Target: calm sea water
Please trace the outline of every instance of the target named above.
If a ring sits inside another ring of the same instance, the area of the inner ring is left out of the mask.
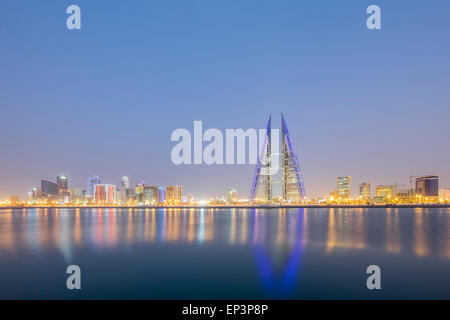
[[[450,299],[450,209],[19,209],[15,210],[0,210],[0,298],[115,299],[281,299],[413,298],[439,298]],[[368,290],[366,286],[366,267],[373,264],[381,266],[381,290]],[[81,266],[81,290],[66,289],[66,267],[73,264]]]

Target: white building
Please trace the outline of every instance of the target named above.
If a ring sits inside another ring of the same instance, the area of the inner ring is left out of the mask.
[[[439,199],[442,199],[444,201],[450,201],[450,189],[441,188],[439,191]]]

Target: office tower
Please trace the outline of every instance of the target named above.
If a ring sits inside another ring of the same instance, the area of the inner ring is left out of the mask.
[[[58,189],[59,191],[64,190],[68,190],[68,178],[65,176],[57,176],[57,183]]]
[[[124,176],[123,178],[122,176],[121,186],[121,190],[124,191],[125,191],[130,188],[130,182],[128,177]]]
[[[41,195],[45,197],[58,196],[58,187],[56,183],[45,180],[41,180]]]
[[[86,194],[89,196],[94,197],[95,186],[101,184],[101,181],[99,177],[97,176],[93,176],[88,178]]]
[[[173,186],[166,186],[165,192],[166,196],[166,202],[175,204],[177,203],[181,203],[182,199],[182,187],[180,186],[175,185]]]
[[[105,184],[96,184],[94,188],[94,200],[96,204],[114,204],[116,201],[116,187],[115,185]]]
[[[439,180],[438,176],[433,176],[429,175],[431,176],[424,176],[416,178],[416,194],[419,195],[426,197],[437,197],[439,194]]]
[[[165,202],[166,198],[165,191],[165,187],[158,187],[158,202],[162,203]]]
[[[70,194],[68,188],[68,178],[65,176],[57,176],[58,195],[59,201],[65,203],[69,203],[70,201]]]
[[[253,179],[250,200],[259,202],[272,202],[272,187],[271,164],[271,155],[272,157],[271,148],[271,115],[269,117],[266,128],[266,132],[262,148],[262,152],[258,159]]]
[[[395,185],[378,185],[376,188],[376,197],[382,199],[386,200],[391,199],[396,197],[397,193],[397,189]]]
[[[351,192],[351,177],[349,176],[343,176],[341,177],[337,177],[337,186],[338,196],[341,198],[350,198]]]
[[[359,185],[359,197],[364,200],[370,200],[371,196],[370,182],[364,182]]]
[[[282,178],[282,200],[288,202],[301,202],[305,197],[305,191],[301,172],[296,154],[294,152],[284,116],[281,113],[281,123],[282,135],[281,139],[282,145],[281,156]],[[272,159],[272,153],[277,154],[279,150],[271,150],[272,138],[271,129],[271,117],[270,115],[266,128],[266,132],[262,146],[262,151],[258,159],[257,165],[254,174],[250,198],[250,202],[263,202],[270,203],[273,197],[272,188],[273,179],[272,174]]]
[[[144,203],[149,204],[156,204],[158,201],[158,187],[154,186],[143,186],[143,195]]]
[[[293,150],[288,130],[283,114],[281,114],[282,136],[282,197],[283,201],[292,202],[299,202],[305,198],[305,193],[302,176],[297,157]]]
[[[237,190],[233,189],[229,189],[228,191],[227,189],[227,203],[230,204],[237,203],[238,201]]]
[[[144,184],[141,183],[136,186],[135,191],[136,202],[139,203],[144,203]]]

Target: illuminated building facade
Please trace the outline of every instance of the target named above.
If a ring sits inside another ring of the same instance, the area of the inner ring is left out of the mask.
[[[60,192],[61,191],[68,190],[68,178],[65,176],[57,176],[57,186]]]
[[[96,186],[95,184],[94,194],[94,198],[95,204],[114,204],[116,201],[116,187],[115,185],[107,184],[97,184]]]
[[[293,150],[288,130],[283,114],[281,115],[282,135],[282,200],[288,202],[292,202],[297,203],[305,199],[305,195],[304,185],[303,183],[302,176],[297,157]]]
[[[181,203],[182,201],[182,187],[177,185],[173,185],[175,186],[166,186],[165,190],[166,198],[166,202],[171,203]]]
[[[338,197],[343,198],[350,198],[351,192],[351,177],[349,176],[343,176],[341,177],[337,177],[337,193]]]
[[[43,197],[47,197],[58,196],[59,192],[58,191],[58,186],[56,183],[49,181],[45,180],[41,180],[41,194]]]
[[[388,200],[396,197],[397,193],[397,187],[394,185],[378,185],[376,188],[376,197],[380,199],[381,200]]]
[[[144,203],[144,185],[140,183],[136,186],[135,191],[136,202],[139,203]]]
[[[166,199],[165,190],[165,188],[163,187],[158,187],[158,202],[160,203],[164,203]]]
[[[266,133],[264,139],[262,148],[262,152],[258,159],[257,164],[254,175],[253,180],[250,198],[251,202],[272,202],[272,186],[271,165],[271,117],[270,115],[266,128]]]
[[[439,180],[438,176],[422,176],[424,177],[420,177],[416,178],[416,194],[425,197],[438,197],[439,193]]]
[[[282,135],[281,139],[282,145],[281,156],[282,178],[282,201],[298,203],[305,198],[305,191],[302,176],[297,157],[293,150],[292,145],[286,123],[283,115],[281,115],[281,123]],[[272,173],[272,152],[271,147],[272,143],[271,124],[271,117],[270,115],[266,128],[266,132],[262,147],[262,151],[258,159],[253,179],[250,200],[252,202],[258,202],[269,203],[273,201],[272,184],[273,180]]]
[[[143,195],[144,203],[149,204],[156,204],[158,201],[158,187],[156,186],[143,186]]]
[[[65,176],[57,176],[57,182],[56,182],[58,189],[59,202],[69,203],[70,201],[70,194],[68,188],[68,178]]]
[[[369,200],[371,199],[371,195],[370,182],[364,182],[359,185],[359,195],[360,199],[365,200]]]
[[[443,188],[439,189],[439,196],[440,200],[445,201],[450,201],[450,189],[446,189]]]
[[[101,181],[99,177],[97,176],[93,176],[88,178],[87,187],[87,193],[85,193],[89,196],[94,197],[95,186],[101,184]]]

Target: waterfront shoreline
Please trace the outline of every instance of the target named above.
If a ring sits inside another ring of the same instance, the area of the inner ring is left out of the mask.
[[[295,209],[319,208],[330,209],[334,208],[343,209],[349,208],[347,209],[382,208],[450,208],[450,203],[448,204],[409,204],[395,205],[391,204],[381,205],[262,205],[244,206],[240,205],[222,206],[218,205],[214,206],[195,206],[191,205],[181,206],[25,206],[18,206],[0,207],[0,210],[15,209],[228,209],[226,208],[233,209]]]

